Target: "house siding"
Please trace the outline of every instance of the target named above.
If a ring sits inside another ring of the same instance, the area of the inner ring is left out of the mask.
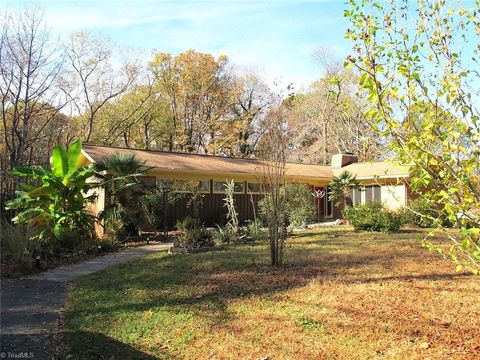
[[[217,224],[225,224],[227,220],[227,211],[224,205],[224,200],[225,195],[221,194],[205,194],[202,199],[199,209],[199,217],[205,226],[214,226]],[[264,196],[259,194],[254,194],[250,195],[244,194],[236,194],[233,196],[238,215],[239,222],[244,222],[247,220],[253,220],[256,214],[258,217],[258,201]],[[193,207],[189,205],[190,198],[189,194],[186,194],[168,208],[167,215],[167,228],[172,229],[175,225],[176,221],[184,218],[188,216],[193,216]],[[250,196],[253,198],[254,205],[252,204]]]
[[[399,209],[407,204],[407,194],[406,187],[403,183],[398,185],[387,185],[381,187],[381,198],[384,205],[388,208],[394,210]]]

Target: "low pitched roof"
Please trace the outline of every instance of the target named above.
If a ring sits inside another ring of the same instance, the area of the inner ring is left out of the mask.
[[[146,162],[146,165],[153,167],[160,170],[194,172],[217,174],[250,175],[260,175],[262,171],[262,161],[253,159],[246,159],[208,155],[192,154],[159,151],[155,150],[143,150],[93,145],[84,145],[82,150],[87,159],[93,162],[101,161],[102,157],[111,155],[115,153],[134,155],[139,159]],[[292,179],[296,178],[305,180],[310,179],[315,181],[322,180],[329,180],[333,175],[330,166],[293,163],[286,163],[286,177]]]
[[[381,162],[374,162],[354,163],[343,167],[338,169],[333,169],[333,174],[337,176],[338,175],[345,171],[348,171],[352,174],[357,176],[357,179],[367,179],[379,177],[380,178],[387,178],[408,177],[410,173],[410,166],[406,165],[401,165],[395,162],[391,161],[383,161]]]
[[[234,176],[261,176],[262,170],[262,161],[258,160],[185,153],[168,152],[153,150],[144,150],[96,145],[84,145],[82,152],[91,162],[100,162],[103,157],[118,153],[134,155],[140,160],[145,161],[147,165],[153,167],[157,170],[168,172],[185,172],[218,175],[228,174]],[[392,161],[383,161],[381,162],[374,162],[354,163],[332,171],[331,166],[295,163],[286,163],[286,176],[288,181],[303,181],[315,183],[322,182],[328,182],[334,175],[338,175],[347,170],[359,179],[390,178],[409,177],[410,165],[400,165]]]

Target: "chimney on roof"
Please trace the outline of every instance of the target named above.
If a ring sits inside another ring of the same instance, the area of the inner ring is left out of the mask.
[[[331,162],[331,167],[334,169],[339,169],[350,164],[358,162],[358,157],[356,156],[352,153],[342,153],[338,154],[334,154],[332,157]]]

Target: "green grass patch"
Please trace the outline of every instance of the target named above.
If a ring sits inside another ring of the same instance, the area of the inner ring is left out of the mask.
[[[474,337],[480,317],[471,317],[471,311],[480,311],[478,303],[479,288],[477,279],[454,272],[451,264],[429,253],[418,245],[421,233],[414,231],[391,234],[356,233],[347,228],[336,228],[304,232],[292,237],[287,243],[284,269],[274,269],[269,266],[269,250],[266,243],[246,246],[227,246],[221,250],[204,253],[172,256],[160,253],[80,279],[76,282],[64,316],[64,336],[70,359],[206,359],[257,359],[264,356],[274,359],[309,358],[393,358],[412,357],[418,353],[418,342],[431,342],[433,346],[421,350],[423,355],[434,358],[447,353],[455,355],[471,355],[476,351]],[[448,321],[450,326],[438,329],[439,323]],[[470,308],[463,307],[461,302],[470,304]]]

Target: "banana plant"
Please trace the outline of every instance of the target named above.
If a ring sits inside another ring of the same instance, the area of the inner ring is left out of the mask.
[[[40,167],[36,168],[16,167],[11,170],[12,175],[27,178],[30,182],[40,184],[38,187],[29,184],[21,183],[22,190],[16,192],[17,197],[7,203],[6,209],[16,210],[18,215],[12,220],[16,223],[32,223],[37,230],[35,236],[44,241],[59,239],[66,236],[91,234],[95,220],[95,216],[86,210],[86,206],[95,200],[95,195],[88,191],[102,185],[88,180],[98,175],[94,169],[88,166],[87,160],[81,156],[81,141],[75,141],[67,149],[57,146],[53,148],[50,160],[50,168]]]

